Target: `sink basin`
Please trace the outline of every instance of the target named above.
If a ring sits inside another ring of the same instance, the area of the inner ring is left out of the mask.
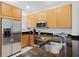
[[[50,42],[50,45],[47,44],[44,46],[46,51],[48,51],[54,54],[59,54],[62,48],[62,44],[54,42]]]

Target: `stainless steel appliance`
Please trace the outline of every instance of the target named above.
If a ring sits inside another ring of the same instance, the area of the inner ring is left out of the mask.
[[[0,51],[0,56],[10,56],[16,53],[21,51],[21,47],[20,43],[21,37],[21,21],[14,20],[6,19],[1,19],[0,22],[1,27],[0,25],[1,28],[2,26],[2,29],[0,29],[2,36],[1,37],[3,38],[0,38],[1,43],[0,46],[1,46]]]
[[[43,21],[39,20],[36,25],[36,27],[40,28],[41,27],[45,28],[46,26],[47,28],[47,22],[42,20]]]

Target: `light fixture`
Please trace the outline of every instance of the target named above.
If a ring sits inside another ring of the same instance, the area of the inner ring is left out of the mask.
[[[30,8],[27,4],[26,8],[29,9]]]

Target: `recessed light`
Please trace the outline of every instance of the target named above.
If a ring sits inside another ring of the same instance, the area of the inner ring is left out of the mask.
[[[31,7],[27,6],[25,7],[28,9]]]

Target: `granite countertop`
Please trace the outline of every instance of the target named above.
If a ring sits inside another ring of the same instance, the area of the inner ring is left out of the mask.
[[[28,31],[26,32],[22,32],[23,35],[28,34],[33,34],[38,35],[38,32],[33,33],[32,31]],[[42,32],[39,34],[46,36],[47,35],[48,36],[52,36],[54,34],[52,33]]]
[[[50,52],[48,52],[42,49],[37,47],[33,47],[32,49],[22,55],[19,56],[22,57],[20,56],[25,57],[29,57],[27,56],[34,57],[63,57],[64,55],[62,50],[59,54],[54,54]]]

